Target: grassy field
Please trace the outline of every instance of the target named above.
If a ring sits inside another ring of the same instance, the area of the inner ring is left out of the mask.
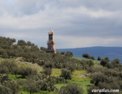
[[[70,81],[69,79],[67,83],[63,83],[57,84],[55,85],[58,90],[63,86],[67,85],[69,83],[75,83],[79,85],[79,86],[83,88],[84,94],[87,94],[87,90],[89,85],[90,85],[90,81],[91,79],[85,75],[88,73],[84,70],[75,70],[72,74],[72,78]],[[55,76],[56,77],[60,76],[61,72],[61,69],[53,68],[52,71],[52,75],[50,76]],[[32,93],[35,94],[59,94],[55,92],[41,91],[37,93]],[[15,80],[17,80],[20,75],[16,75],[16,76],[12,74],[10,74],[8,75],[10,79]],[[21,94],[31,94],[27,91],[21,91]]]
[[[90,81],[91,79],[85,75],[88,73],[84,70],[76,70],[73,72],[72,79],[68,81],[71,83],[75,83],[82,87],[84,91],[84,94],[87,94],[87,90],[89,85],[90,85]]]
[[[88,73],[84,70],[75,70],[72,74],[72,79],[67,81],[69,82],[66,84],[71,83],[75,83],[79,85],[79,86],[83,88],[84,94],[88,94],[87,91],[89,84],[90,86],[90,81],[91,79],[85,75]],[[52,76],[60,76],[61,70],[59,69],[53,69],[52,74]],[[65,84],[58,84],[55,86],[59,89],[63,86],[67,85]]]
[[[60,76],[61,72],[61,69],[55,68],[54,69],[53,67],[51,76],[55,76],[56,77]]]
[[[90,86],[90,81],[91,79],[85,75],[88,73],[84,70],[75,70],[72,74],[72,78],[70,81],[69,79],[67,83],[63,83],[57,84],[55,85],[58,90],[63,86],[67,85],[69,83],[75,83],[79,85],[79,86],[83,88],[84,94],[88,94],[87,91],[89,84]],[[61,72],[61,69],[53,68],[52,71],[52,75],[50,76],[55,76],[56,77],[60,76]],[[56,92],[51,92],[45,91],[41,91],[37,93],[32,93],[35,94],[59,94]],[[30,93],[26,91],[22,91],[21,94],[28,94]],[[14,79],[15,79],[14,75],[9,75]]]
[[[72,79],[67,81],[67,83],[60,83],[55,85],[55,86],[59,91],[61,87],[66,85],[70,83],[75,83],[81,87],[83,88],[84,94],[87,94],[87,90],[89,85],[90,85],[90,80],[91,80],[87,75],[87,71],[85,70],[76,70],[72,72]],[[20,64],[17,66],[22,67],[31,67],[38,70],[38,72],[39,72],[43,71],[43,68],[36,64],[27,63],[25,62],[17,61],[17,64]],[[61,69],[55,68],[54,69],[53,67],[51,76],[58,77],[59,77],[61,73]],[[9,78],[9,79],[14,80],[18,80],[22,77],[18,77],[22,75],[20,75],[8,74]],[[55,92],[41,91],[37,93],[32,93],[35,94],[58,94],[58,93],[54,91]],[[19,94],[31,94],[27,91],[21,91],[21,93]],[[5,59],[0,59],[0,61],[3,60]]]

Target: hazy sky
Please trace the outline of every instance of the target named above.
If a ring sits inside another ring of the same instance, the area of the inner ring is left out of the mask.
[[[122,37],[122,0],[0,0],[0,36],[5,36],[14,38],[18,39],[22,39],[31,41],[40,46],[42,46],[46,47],[47,39],[47,34],[51,27],[53,28],[55,34],[56,46],[58,48],[71,48],[78,47],[99,46],[122,46],[122,41],[121,43]]]

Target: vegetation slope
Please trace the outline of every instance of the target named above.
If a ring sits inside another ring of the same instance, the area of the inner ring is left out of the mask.
[[[99,94],[97,93],[93,93],[92,90],[95,89],[119,89],[119,91],[117,94],[122,93],[122,66],[119,61],[120,60],[116,59],[111,62],[110,63],[109,58],[100,58],[100,57],[96,60],[94,57],[87,54],[82,55],[85,58],[79,58],[81,59],[74,58],[72,53],[70,52],[57,52],[57,54],[48,53],[46,48],[42,47],[39,48],[39,47],[32,43],[28,41],[20,40],[17,41],[14,39],[4,37],[0,37],[0,94]],[[98,93],[100,94],[111,94],[111,92],[109,93],[103,92]]]

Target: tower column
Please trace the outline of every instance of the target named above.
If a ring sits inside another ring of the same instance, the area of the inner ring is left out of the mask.
[[[53,37],[54,33],[51,31],[52,32],[48,32],[48,38],[47,47],[47,51],[52,53],[56,53],[55,44],[54,39],[53,41]]]

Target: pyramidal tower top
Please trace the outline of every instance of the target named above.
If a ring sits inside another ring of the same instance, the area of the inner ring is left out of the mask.
[[[56,53],[55,45],[54,38],[54,33],[52,29],[50,30],[52,31],[48,32],[48,38],[47,47],[47,51],[51,53]]]

